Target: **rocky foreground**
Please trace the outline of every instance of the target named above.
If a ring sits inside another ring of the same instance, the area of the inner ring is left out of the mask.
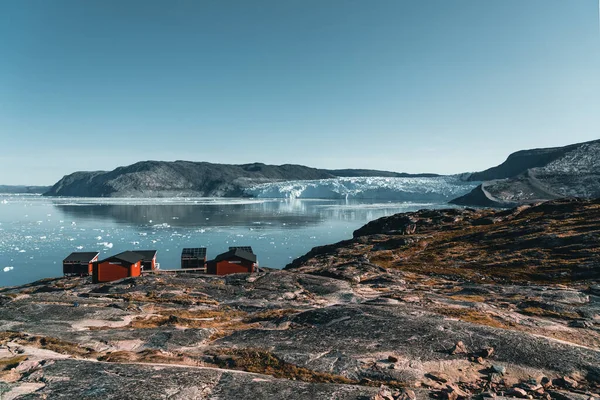
[[[564,200],[499,212],[488,210],[439,210],[402,214],[377,220],[356,231],[353,239],[315,249],[283,270],[225,276],[159,274],[94,285],[87,279],[49,279],[18,287],[0,289],[0,399],[273,399],[399,399],[505,397],[585,400],[600,397],[600,201]]]

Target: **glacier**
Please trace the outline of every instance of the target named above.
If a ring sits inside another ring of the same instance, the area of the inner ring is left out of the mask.
[[[275,182],[261,184],[245,189],[245,195],[257,198],[320,199],[338,199],[405,201],[447,201],[467,193],[477,186],[480,182],[464,182],[457,176],[443,176],[430,178],[400,178],[378,177],[343,177],[330,179]]]

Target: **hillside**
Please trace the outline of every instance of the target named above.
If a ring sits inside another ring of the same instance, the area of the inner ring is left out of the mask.
[[[420,173],[414,174],[406,173],[402,173],[387,171],[374,170],[366,169],[336,169],[334,170],[324,170],[327,172],[337,177],[387,177],[410,178],[425,178],[438,177],[442,175],[430,173]]]
[[[471,181],[485,181],[470,193],[453,200],[451,203],[462,205],[495,206],[508,207],[516,205],[565,197],[582,197],[589,198],[600,197],[600,140],[588,142],[557,148],[537,149],[520,151],[510,155],[506,161],[500,165],[482,172],[470,174],[467,179]]]
[[[0,397],[10,399],[66,398],[189,399],[366,399],[387,400],[495,398],[566,399],[585,400],[599,397],[600,389],[600,254],[597,245],[600,235],[600,201],[562,200],[503,211],[466,209],[424,210],[381,218],[355,231],[353,239],[316,248],[281,271],[267,270],[252,274],[214,275],[159,273],[102,284],[92,284],[88,278],[55,278],[0,290]]]
[[[202,196],[227,197],[244,195],[242,189],[253,184],[284,180],[333,178],[334,176],[324,171],[304,166],[288,164],[277,166],[258,163],[239,165],[215,164],[204,162],[177,161],[173,162],[151,161],[143,161],[129,166],[121,167],[109,172],[100,171],[94,172],[78,172],[65,176],[43,195],[50,196],[108,197],[155,197],[178,196]]]
[[[78,172],[65,176],[47,191],[43,195],[50,196],[100,197],[169,197],[174,196],[207,197],[245,197],[244,189],[260,184],[278,182],[329,179],[344,176],[386,176],[411,177],[436,176],[432,174],[411,174],[372,170],[324,170],[298,165],[269,165],[258,163],[235,165],[182,161],[169,162],[155,161],[144,161],[110,171]]]

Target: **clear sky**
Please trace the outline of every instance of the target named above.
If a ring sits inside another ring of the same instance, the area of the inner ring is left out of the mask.
[[[78,170],[108,170],[142,160],[187,160],[232,163],[294,163],[326,168],[368,168],[410,172],[454,173],[484,169],[502,162],[509,153],[520,149],[563,145],[600,138],[600,38],[598,0],[192,0],[188,1],[114,0],[5,0],[0,3],[0,184],[52,184],[65,174]]]

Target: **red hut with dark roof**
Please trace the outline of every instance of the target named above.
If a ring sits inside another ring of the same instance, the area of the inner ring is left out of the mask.
[[[255,272],[258,265],[256,256],[252,251],[251,247],[230,247],[230,250],[215,257],[215,259],[208,262],[206,271],[208,274],[221,275],[225,275],[235,273],[250,273]]]
[[[93,282],[96,283],[113,281],[128,277],[135,277],[140,276],[142,268],[142,263],[145,257],[135,252],[130,251],[126,251],[107,258],[103,260],[94,262],[93,267]]]

